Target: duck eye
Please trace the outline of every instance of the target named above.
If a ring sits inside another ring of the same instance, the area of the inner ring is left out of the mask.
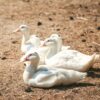
[[[34,54],[29,54],[29,57],[33,55]]]
[[[26,63],[24,63],[24,66],[26,66]]]
[[[50,40],[46,41],[49,42],[50,42]]]
[[[60,34],[57,35],[60,37]]]
[[[21,28],[25,28],[23,25]]]
[[[36,35],[34,36],[38,37],[40,36]]]

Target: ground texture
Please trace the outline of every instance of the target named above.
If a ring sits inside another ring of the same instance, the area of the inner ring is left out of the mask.
[[[78,50],[86,54],[92,54],[96,52],[100,53],[100,47],[95,46],[92,42],[94,41],[98,43],[100,43],[100,0],[0,0],[0,100],[100,100],[100,62],[93,65],[91,69],[89,70],[90,76],[78,83],[73,85],[67,86],[62,86],[54,87],[49,89],[31,88],[27,88],[27,87],[24,83],[22,78],[22,74],[24,70],[23,64],[19,63],[19,60],[21,56],[20,46],[22,35],[21,33],[12,33],[13,30],[17,28],[20,24],[27,24],[30,26],[31,32],[32,34],[36,33],[43,39],[50,35],[51,34],[57,32],[63,37],[63,41],[65,45],[69,45],[74,49]]]

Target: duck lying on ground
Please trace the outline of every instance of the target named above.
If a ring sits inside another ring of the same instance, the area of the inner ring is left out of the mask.
[[[72,70],[68,70],[59,68],[60,69],[56,68],[51,68],[51,67],[49,68],[44,66],[48,66],[46,65],[40,65],[43,67],[39,68],[38,69],[39,58],[40,60],[38,53],[34,51],[35,52],[30,53],[32,52],[28,52],[21,58],[21,62],[26,62],[27,60],[28,64],[27,62],[23,75],[23,79],[25,83],[31,86],[38,87],[47,88],[57,85],[67,85],[78,82],[79,81],[86,77],[87,74],[85,73]]]
[[[53,67],[59,68],[70,69],[78,71],[82,71],[82,72],[86,71],[96,62],[100,60],[100,55],[94,53],[93,55],[87,55],[75,50],[70,50],[70,49],[59,51],[61,52],[56,53],[57,51],[57,44],[56,40],[52,38],[49,38],[45,40],[43,46],[48,47],[49,49],[49,50],[46,56],[45,57],[45,63],[47,64],[48,68],[49,66],[55,68]]]

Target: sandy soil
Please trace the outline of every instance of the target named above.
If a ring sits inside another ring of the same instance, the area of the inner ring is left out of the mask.
[[[19,60],[21,56],[20,46],[22,35],[21,33],[15,33],[17,34],[12,33],[13,30],[17,28],[20,24],[27,24],[30,26],[31,32],[32,34],[36,33],[43,39],[55,32],[59,32],[63,38],[63,40],[64,44],[69,45],[74,49],[75,49],[87,54],[92,54],[95,52],[100,52],[100,47],[99,49],[94,46],[92,42],[94,41],[98,43],[100,43],[100,0],[82,0],[80,3],[80,0],[0,0],[0,100],[100,100],[100,63],[97,63],[89,70],[90,76],[78,83],[70,86],[62,86],[54,87],[49,89],[29,88],[25,85],[22,78],[22,74],[24,69],[23,64],[19,63]]]

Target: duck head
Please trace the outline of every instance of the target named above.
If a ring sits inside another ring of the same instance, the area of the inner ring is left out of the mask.
[[[45,39],[42,45],[43,46],[50,46],[48,47],[52,46],[55,46],[57,43],[55,39],[51,38],[46,38],[48,39]]]
[[[27,62],[34,63],[38,64],[40,59],[40,58],[37,52],[33,50],[31,50],[26,53],[26,54],[21,57],[20,62]]]
[[[55,41],[57,42],[57,52],[61,51],[62,45],[62,39],[60,35],[58,34],[53,34],[49,37],[56,40]]]
[[[36,47],[40,46],[41,42],[40,44],[40,37],[39,39],[38,35],[32,35],[28,41],[25,43],[31,43]]]
[[[49,37],[56,40],[58,44],[61,40],[62,42],[62,39],[60,35],[58,34],[53,34]]]
[[[28,26],[23,24],[24,25],[21,25],[15,30],[12,32],[27,32],[29,28]]]
[[[53,34],[49,37],[52,38],[57,38],[61,37],[60,34],[55,34],[57,33]]]

